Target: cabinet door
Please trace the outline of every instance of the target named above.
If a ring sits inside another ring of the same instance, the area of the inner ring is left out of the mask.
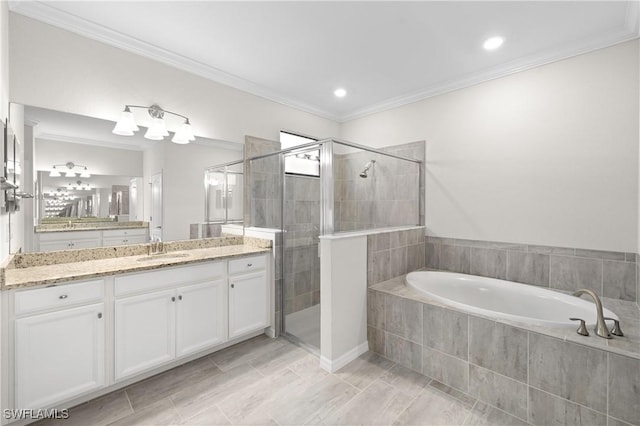
[[[172,360],[175,356],[175,317],[176,291],[172,289],[119,299],[115,300],[115,376],[117,380],[148,370]]]
[[[178,300],[177,306],[176,339],[176,349],[178,357],[211,347],[226,341],[226,331],[227,327],[226,320],[226,283],[223,279],[189,286],[182,287],[177,290]]]
[[[105,382],[105,332],[104,303],[91,305],[23,318],[15,321],[15,408],[33,409],[44,408],[103,386]]]
[[[229,277],[229,337],[233,338],[249,332],[264,328],[268,326],[268,297],[266,273],[263,271],[258,273]]]
[[[39,246],[39,251],[43,252],[63,250],[68,250],[72,249],[71,241],[65,240],[56,240],[52,241],[40,241]]]
[[[72,244],[72,249],[79,249],[96,248],[100,246],[100,241],[97,239],[80,239],[76,240],[73,240],[71,244]]]

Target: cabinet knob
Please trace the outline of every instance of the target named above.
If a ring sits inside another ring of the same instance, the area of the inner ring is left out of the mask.
[[[231,286],[231,288],[235,288],[235,284],[232,283]]]
[[[103,314],[102,313],[98,313],[97,315],[98,319],[102,319]]]
[[[180,300],[184,299],[183,298],[182,295],[179,295],[178,298]]]
[[[252,267],[252,263],[248,263],[247,266],[248,267]]]
[[[59,299],[64,299],[68,298],[68,295],[64,294],[62,295],[61,296],[60,294]]]
[[[175,302],[176,298],[174,297],[172,297],[172,302]]]

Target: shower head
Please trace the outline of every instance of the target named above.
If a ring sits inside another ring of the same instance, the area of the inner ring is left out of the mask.
[[[362,178],[367,178],[368,176],[368,170],[375,164],[376,160],[370,160],[365,166],[364,170],[358,175]]]

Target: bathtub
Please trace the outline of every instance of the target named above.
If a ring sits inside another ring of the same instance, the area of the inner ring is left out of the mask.
[[[577,327],[579,322],[569,320],[570,317],[583,318],[591,331],[596,323],[597,316],[595,306],[585,294],[581,298],[539,287],[491,278],[455,273],[435,271],[417,271],[409,273],[406,277],[407,285],[417,290],[429,298],[442,304],[468,312],[525,325],[532,325],[554,327]],[[604,316],[617,319],[616,315],[608,309],[604,309]]]

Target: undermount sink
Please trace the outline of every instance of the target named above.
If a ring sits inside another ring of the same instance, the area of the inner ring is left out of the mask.
[[[149,261],[158,260],[180,258],[188,257],[190,255],[186,253],[176,253],[174,254],[170,253],[166,253],[164,254],[158,254],[150,255],[143,257],[137,259],[137,261]]]

